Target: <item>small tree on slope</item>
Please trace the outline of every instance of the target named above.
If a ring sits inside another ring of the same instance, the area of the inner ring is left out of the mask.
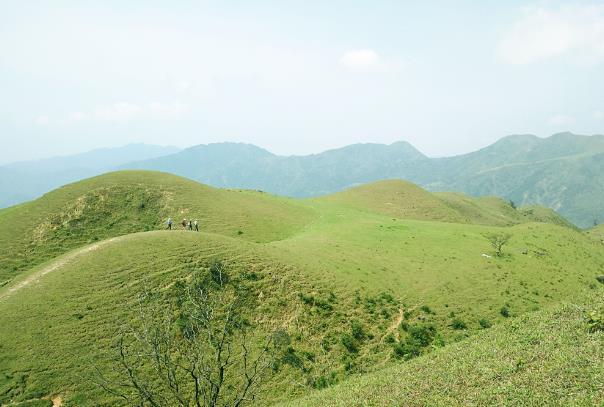
[[[494,248],[496,256],[501,257],[503,254],[503,247],[508,243],[512,236],[511,234],[507,233],[489,233],[483,235],[490,243],[493,248]]]

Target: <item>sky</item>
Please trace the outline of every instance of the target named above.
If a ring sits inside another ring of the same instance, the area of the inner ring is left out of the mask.
[[[310,154],[354,143],[408,141],[428,156],[448,156],[477,150],[507,135],[529,133],[544,137],[564,131],[586,134],[604,134],[604,2],[600,1],[316,1],[71,1],[1,0],[0,13],[0,163],[76,153],[92,149],[139,142],[182,147],[224,141],[252,143],[278,154]]]

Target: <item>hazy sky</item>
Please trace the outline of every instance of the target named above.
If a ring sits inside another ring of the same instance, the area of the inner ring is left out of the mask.
[[[428,155],[450,155],[475,150],[511,133],[531,133],[543,136],[566,130],[584,134],[604,133],[604,3],[600,1],[335,1],[40,1],[2,0],[0,10],[0,163],[77,152],[99,147],[116,146],[134,142],[184,146],[220,141],[250,142],[281,154],[304,154],[358,142],[392,142],[405,139]]]

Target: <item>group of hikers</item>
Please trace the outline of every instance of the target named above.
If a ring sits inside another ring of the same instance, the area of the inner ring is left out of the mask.
[[[180,223],[184,230],[185,229],[191,230],[199,231],[199,227],[198,220],[191,220],[183,219],[181,223]],[[172,218],[169,218],[167,222],[167,229],[171,230],[172,228],[173,222]]]

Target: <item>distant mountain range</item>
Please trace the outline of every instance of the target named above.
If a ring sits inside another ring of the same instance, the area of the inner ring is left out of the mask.
[[[93,150],[85,153],[39,160],[19,162],[0,167],[0,208],[13,205],[36,198],[45,193],[62,185],[107,172],[128,162],[149,159],[175,153],[179,150],[175,147],[168,147],[140,144],[131,144],[122,147]]]
[[[357,144],[319,154],[304,156],[278,156],[253,145],[228,143],[195,146],[168,156],[127,164],[121,168],[160,170],[187,177],[213,186],[237,188],[259,189],[277,194],[298,197],[310,197],[333,192],[376,180],[398,178],[409,180],[433,191],[458,191],[477,196],[496,195],[514,201],[517,205],[540,204],[554,209],[581,227],[593,226],[594,221],[604,220],[604,136],[582,136],[569,133],[560,133],[544,139],[531,135],[508,136],[481,150],[460,156],[441,158],[428,158],[407,142],[398,142],[390,145],[372,144]]]
[[[514,201],[516,205],[539,204],[554,209],[582,228],[604,220],[604,136],[582,136],[569,133],[560,133],[547,138],[525,135],[508,136],[485,148],[465,155],[443,158],[428,158],[407,142],[398,142],[390,145],[376,144],[357,144],[308,156],[278,156],[254,145],[235,143],[221,143],[195,146],[181,151],[161,155],[161,150],[156,150],[153,158],[140,156],[130,159],[124,158],[121,163],[106,163],[103,169],[146,169],[163,171],[183,176],[217,187],[256,189],[282,195],[298,197],[312,197],[383,179],[405,179],[416,183],[432,191],[457,191],[476,196],[495,195]],[[30,199],[63,183],[94,175],[64,163],[63,170],[70,174],[51,186],[33,183],[20,200]],[[0,167],[0,185],[11,185],[17,194],[22,186],[10,181],[14,176],[6,175],[6,167]],[[30,175],[38,174],[43,180],[48,178],[47,166],[29,162]],[[2,198],[0,204],[4,206],[19,201],[14,194],[12,201]],[[86,161],[75,156],[70,158],[73,162]],[[11,191],[4,186],[2,191]]]

